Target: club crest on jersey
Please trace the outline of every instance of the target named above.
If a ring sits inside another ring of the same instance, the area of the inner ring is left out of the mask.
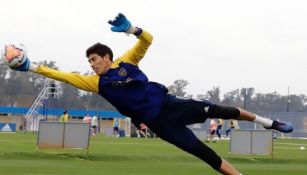
[[[120,68],[118,72],[118,75],[122,76],[126,76],[127,75],[127,71],[123,68]]]

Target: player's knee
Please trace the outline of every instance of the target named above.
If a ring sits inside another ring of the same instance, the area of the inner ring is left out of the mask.
[[[231,107],[218,105],[214,105],[212,110],[213,116],[224,119],[235,119],[239,117],[240,113],[239,109],[235,108],[236,107]]]

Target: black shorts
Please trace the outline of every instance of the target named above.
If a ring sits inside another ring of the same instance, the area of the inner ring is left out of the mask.
[[[169,95],[164,103],[162,108],[160,112],[156,118],[150,123],[148,125],[149,128],[162,139],[198,157],[206,162],[215,169],[219,169],[221,165],[222,161],[220,157],[210,148],[208,147],[196,137],[192,131],[186,126],[195,123],[203,123],[207,118],[212,117],[216,117],[212,111],[214,111],[214,105],[208,101],[199,101],[191,99],[179,99],[173,96]]]
[[[149,128],[154,132],[161,137],[166,137],[167,140],[171,139],[171,140],[175,139],[179,142],[186,143],[194,143],[197,139],[194,135],[186,126],[192,124],[197,123],[201,123],[205,122],[207,118],[213,117],[209,110],[215,105],[208,101],[199,101],[191,99],[180,99],[170,95],[166,99],[160,112],[156,118],[153,122],[149,124]]]
[[[162,106],[161,110],[156,118],[151,123],[149,128],[153,127],[153,125],[157,125],[164,128],[171,128],[167,130],[173,130],[174,128],[183,127],[193,124],[198,123],[204,123],[207,118],[235,119],[239,116],[240,112],[237,108],[217,105],[205,100],[201,101],[192,99],[186,99],[178,98],[169,94]],[[168,131],[171,132],[177,132],[173,131]]]

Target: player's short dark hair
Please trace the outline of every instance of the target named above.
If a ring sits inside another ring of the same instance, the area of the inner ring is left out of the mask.
[[[92,54],[97,54],[102,57],[106,55],[107,53],[109,56],[111,61],[113,61],[113,53],[111,49],[107,46],[103,44],[99,43],[97,43],[93,45],[86,50],[86,57],[90,57],[88,56]]]

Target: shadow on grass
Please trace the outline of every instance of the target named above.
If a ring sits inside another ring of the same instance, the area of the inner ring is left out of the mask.
[[[82,154],[78,153],[63,153],[53,152],[38,151],[34,152],[0,152],[0,159],[10,160],[16,160],[14,159],[23,160],[42,160],[46,159],[51,160],[76,160],[101,161],[155,161],[170,161],[183,162],[190,161],[195,162],[199,161],[198,159],[191,156],[177,156],[159,155],[151,156],[132,154],[98,154],[92,155],[94,154],[89,154],[87,155],[86,153]]]
[[[99,161],[145,161],[159,161],[164,160],[162,161],[185,162],[199,162],[200,160],[196,158],[191,156],[169,155],[161,155],[147,156],[139,154],[103,154],[103,153],[92,155],[94,154],[90,154],[70,153],[49,152],[41,151],[37,151],[35,152],[0,152],[0,159],[11,160],[16,160],[14,159],[23,160],[42,160],[46,159],[51,160],[76,160]],[[298,160],[294,158],[292,159],[286,159],[266,157],[264,158],[260,157],[255,158],[248,156],[250,157],[225,157],[225,159],[233,163],[254,164],[307,164],[307,158],[303,160]]]

